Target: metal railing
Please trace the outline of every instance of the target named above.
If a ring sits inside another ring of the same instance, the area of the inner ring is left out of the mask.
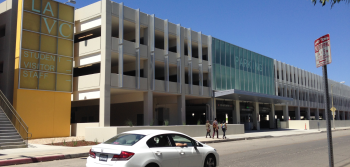
[[[28,127],[17,112],[12,105],[8,100],[1,90],[0,91],[0,107],[11,122],[19,134],[25,142],[26,146],[28,146],[28,139],[31,138],[32,136],[32,134],[28,132]],[[29,136],[30,134],[30,137]]]

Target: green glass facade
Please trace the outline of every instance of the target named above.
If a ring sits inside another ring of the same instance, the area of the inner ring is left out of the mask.
[[[213,82],[213,89],[218,91],[224,90],[237,89],[245,91],[267,94],[271,95],[275,95],[274,70],[273,59],[226,42],[212,37],[212,44]]]

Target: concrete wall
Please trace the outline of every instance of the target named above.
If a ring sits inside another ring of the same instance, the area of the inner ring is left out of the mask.
[[[71,124],[71,136],[85,136],[85,128],[90,127],[99,127],[99,123],[75,123]]]
[[[180,132],[188,135],[192,137],[196,137],[205,136],[206,132],[205,125],[180,125],[178,126],[146,126],[124,127],[93,127],[89,127],[85,129],[85,140],[88,141],[92,141],[97,140],[100,142],[105,141],[112,137],[116,135],[124,132],[133,130],[150,129],[168,130]],[[228,135],[237,134],[244,134],[244,125],[242,124],[229,124],[228,127],[226,134]],[[220,130],[219,134],[222,134],[222,131]]]
[[[289,125],[288,126],[288,121],[282,121],[280,122],[281,124],[281,129],[288,129]]]
[[[319,127],[322,128],[327,128],[327,125],[326,120],[318,120],[320,121],[314,120],[310,120],[309,123],[310,121],[309,125],[310,123],[310,129],[318,129],[318,121],[319,123]],[[347,121],[343,120],[336,120],[334,121],[336,129],[338,127],[350,127],[350,122],[348,119]],[[331,126],[333,129],[333,121],[331,121]]]
[[[87,20],[92,18],[97,17],[101,15],[101,1],[99,1],[95,3],[89,5],[76,10],[75,11],[75,20],[78,21],[82,21]]]
[[[326,120],[290,120],[288,121],[281,121],[281,128],[284,129],[300,129],[304,130],[305,128],[305,124],[307,130],[311,129],[326,128],[327,128]],[[335,120],[334,122],[336,127],[350,127],[350,120]],[[331,125],[333,129],[333,121],[331,121]]]
[[[0,89],[12,104],[13,99],[14,79],[14,71],[15,58],[14,53],[15,55],[16,30],[17,8],[12,9],[12,5],[16,6],[18,2],[12,2],[12,0],[5,0],[4,2],[0,1],[0,29],[5,28],[5,36],[0,37],[0,60],[3,64],[3,73],[0,73]]]
[[[3,1],[5,2],[0,3],[0,13],[2,13],[6,11],[7,11],[7,1]]]
[[[101,46],[101,37],[97,37],[88,40],[79,42],[74,44],[74,56],[76,57],[83,56],[96,53],[96,52],[100,52]]]
[[[307,130],[311,129],[309,127],[309,121],[307,120],[290,120],[289,122],[288,120],[289,128],[290,129],[303,129],[304,131],[305,127],[305,125]]]

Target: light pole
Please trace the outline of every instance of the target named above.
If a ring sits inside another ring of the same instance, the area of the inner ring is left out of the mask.
[[[333,127],[335,130],[335,125],[334,121],[335,113],[336,109],[333,104],[333,93],[332,92],[333,84],[331,84],[331,88],[332,102],[332,108],[330,110],[332,111],[333,119]],[[340,81],[340,84],[344,84],[345,82],[346,81],[342,81],[341,83]]]
[[[64,4],[69,3],[76,4],[76,1],[74,0],[67,0],[69,1],[64,3]]]

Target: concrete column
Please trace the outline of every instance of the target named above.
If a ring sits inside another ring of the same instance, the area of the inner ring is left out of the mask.
[[[212,38],[209,34],[208,39],[208,77],[207,82],[209,89],[209,96],[212,96],[212,83],[213,79],[212,76],[213,78],[212,71]]]
[[[200,95],[203,95],[203,66],[202,61],[203,63],[202,58],[203,60],[202,55],[203,55],[202,52],[202,34],[200,31],[198,34],[198,64],[199,70],[198,68],[199,72],[199,91]]]
[[[256,130],[260,130],[259,117],[259,104],[258,102],[254,102],[254,110],[252,116],[253,122],[253,126]]]
[[[149,42],[148,47],[149,45],[148,65],[147,67],[148,69],[148,78],[149,88],[150,90],[154,90],[155,88],[155,15],[153,14],[151,15],[149,15],[149,39],[148,37]]]
[[[310,120],[310,116],[311,110],[309,106],[306,111],[306,119],[309,120]]]
[[[112,33],[112,22],[111,10],[112,12],[111,5],[111,1],[107,0],[102,0],[101,25],[101,55],[100,78],[100,90],[99,113],[99,126],[102,127],[109,127],[110,125],[110,118],[111,92],[111,51],[112,45],[111,47]]]
[[[179,120],[178,124],[181,125],[186,123],[186,108],[185,95],[183,94],[178,96],[177,97],[178,117],[178,122]]]
[[[167,18],[164,22],[164,78],[165,88],[166,92],[169,92],[169,55],[169,24],[168,20]]]
[[[210,120],[209,121],[213,120],[213,104],[214,106],[213,102],[213,98],[207,99],[207,102],[206,102],[209,106],[206,106],[206,111],[207,109],[207,107],[210,107],[208,109],[210,110],[207,112],[206,113],[206,120]]]
[[[284,121],[288,121],[289,119],[289,114],[288,105],[287,103],[284,107],[283,105],[283,113]]]
[[[298,106],[299,107],[295,107],[295,118],[296,120],[300,120],[300,107]]]
[[[216,118],[216,99],[215,98],[211,98],[211,106],[212,110],[211,121],[215,120],[213,119]]]
[[[318,120],[319,120],[319,108],[317,108],[315,112],[315,119]]]
[[[234,122],[232,123],[236,124],[240,124],[240,101],[236,100],[235,103],[235,111],[233,115],[234,119]]]
[[[271,110],[269,114],[269,121],[270,129],[275,129],[276,128],[275,123],[275,105],[273,104],[271,104]]]
[[[152,91],[148,91],[143,93],[144,101],[143,105],[144,107],[143,114],[144,112],[144,125],[150,125],[152,121],[154,121],[153,118],[153,95]],[[156,122],[152,122],[154,123]]]
[[[192,47],[191,32],[192,32],[191,28],[188,28],[187,31],[187,41],[188,55],[187,53],[188,57],[188,65],[187,63],[188,69],[188,84],[189,94],[192,94],[193,92],[193,81],[192,64]]]
[[[140,9],[136,9],[138,10],[135,10],[135,48],[136,56],[135,69],[136,73],[135,75],[136,89],[140,89],[140,48],[139,50],[140,44]]]
[[[178,65],[177,63],[178,68],[178,72],[177,75],[178,79],[177,81],[179,85],[178,88],[181,91],[178,93],[182,94],[178,96],[178,109],[179,123],[181,124],[186,123],[186,98],[185,94],[186,94],[185,79],[185,65],[184,46],[184,28],[179,25],[181,24],[178,24],[176,28],[177,32],[176,37],[177,35],[177,43],[176,41],[177,48],[177,59]]]
[[[185,87],[183,86],[185,82],[185,70],[184,66],[185,62],[184,55],[184,34],[183,29],[180,24],[177,24],[176,27],[176,36],[177,42],[176,40],[177,58],[177,77],[178,89],[178,93],[183,94],[184,91],[185,93]]]
[[[123,48],[124,28],[124,22],[123,24],[124,18],[124,7],[123,2],[119,4],[119,31],[118,54],[118,87],[123,87],[123,72],[124,70],[123,65],[124,67],[123,58],[123,54],[124,46]],[[111,3],[110,1],[109,3]],[[110,6],[109,8],[111,8]],[[101,46],[103,46],[102,44]]]

